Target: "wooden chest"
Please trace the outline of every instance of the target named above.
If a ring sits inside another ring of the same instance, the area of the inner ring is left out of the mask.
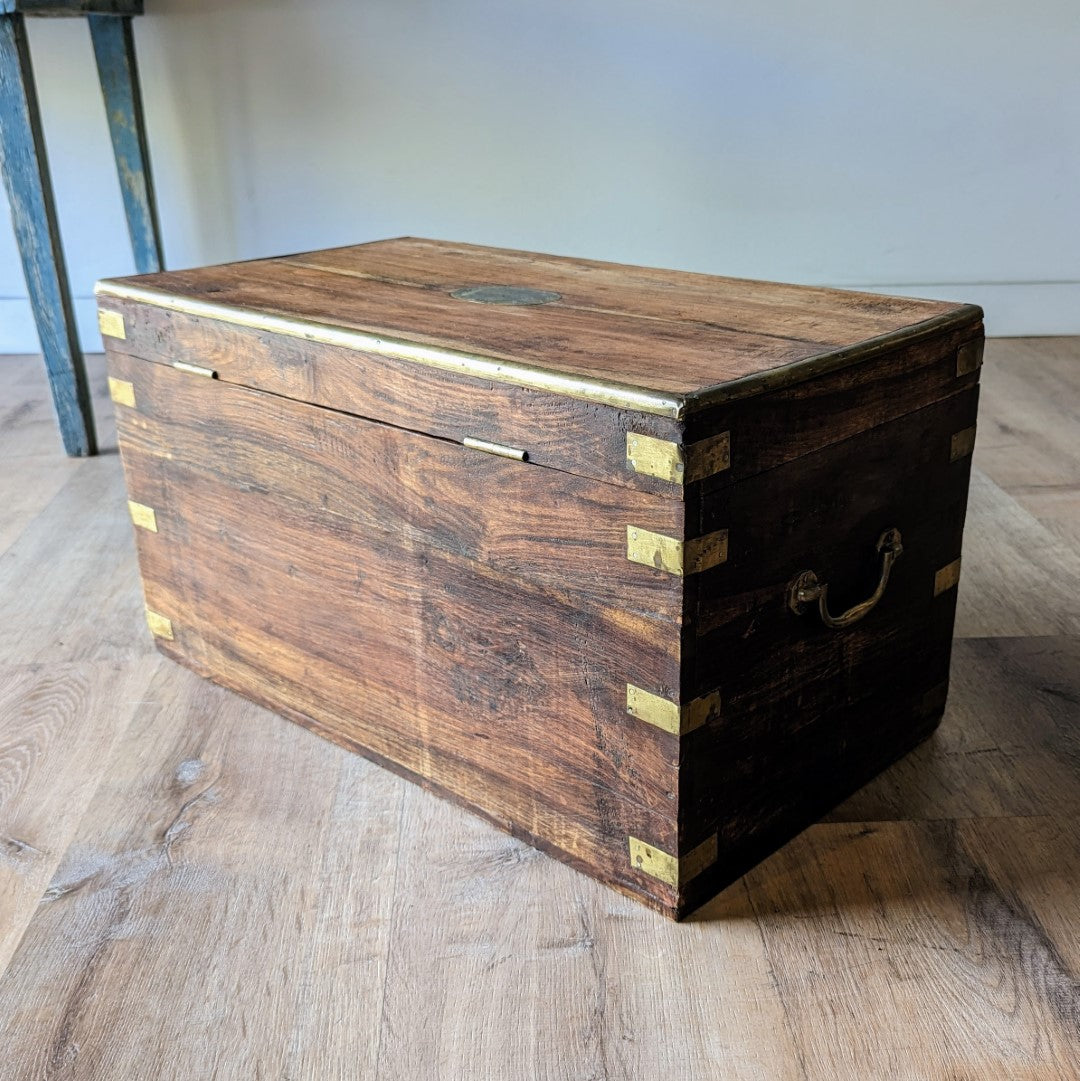
[[[932,732],[944,707],[983,345],[978,307],[676,273],[409,238],[296,256],[102,282],[98,298],[150,629],[164,654],[480,813],[504,829],[677,919],[692,910]]]

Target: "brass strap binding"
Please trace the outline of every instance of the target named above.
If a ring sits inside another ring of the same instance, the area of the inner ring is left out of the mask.
[[[893,528],[882,533],[877,542],[877,549],[882,555],[882,566],[879,583],[870,597],[837,616],[830,615],[827,602],[828,584],[820,581],[813,571],[802,571],[788,586],[788,605],[795,614],[803,614],[808,606],[816,601],[820,617],[825,626],[836,629],[849,626],[859,621],[875,607],[884,594],[893,564],[903,551],[900,530]]]

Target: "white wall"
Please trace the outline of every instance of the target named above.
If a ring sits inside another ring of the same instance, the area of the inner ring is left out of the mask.
[[[1080,23],[1073,0],[1035,0],[1023,6],[972,0],[913,0],[889,7],[860,0],[761,4],[716,0],[151,0],[136,27],[167,257],[172,267],[287,252],[407,233],[745,276],[833,284],[983,303],[991,334],[1080,333]],[[90,296],[94,279],[132,270],[88,36],[80,20],[40,20],[30,30],[69,264],[89,347],[96,345]],[[0,229],[0,352],[36,349],[17,256],[8,230]]]

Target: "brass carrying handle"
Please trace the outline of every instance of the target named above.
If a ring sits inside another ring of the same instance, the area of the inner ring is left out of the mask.
[[[893,564],[903,551],[900,531],[894,527],[882,533],[877,542],[876,548],[882,555],[882,566],[879,582],[871,596],[836,617],[829,613],[827,601],[828,585],[820,580],[812,570],[803,571],[793,579],[788,588],[788,605],[795,614],[803,614],[808,606],[816,601],[819,614],[824,625],[830,628],[844,628],[857,622],[872,610],[882,598],[888,583]]]

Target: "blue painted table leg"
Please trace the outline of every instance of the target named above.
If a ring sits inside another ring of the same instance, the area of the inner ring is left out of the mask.
[[[155,272],[163,268],[163,258],[149,158],[134,46],[131,18],[90,14],[88,19],[109,125],[136,266],[139,273]]]
[[[22,14],[0,15],[0,159],[19,248],[65,449],[72,457],[97,453],[89,390],[74,320],[66,269],[58,229],[24,24]]]

